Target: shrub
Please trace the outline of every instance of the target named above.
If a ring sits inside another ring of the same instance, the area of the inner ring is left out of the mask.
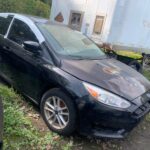
[[[43,17],[48,18],[50,14],[50,5],[44,3],[39,0],[0,0],[0,12],[11,12],[18,13],[29,14],[37,16],[39,16]]]

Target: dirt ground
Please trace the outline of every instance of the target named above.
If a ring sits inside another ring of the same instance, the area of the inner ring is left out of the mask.
[[[120,140],[103,140],[89,139],[85,137],[80,137],[82,136],[77,135],[73,137],[63,139],[67,142],[72,141],[73,141],[73,150],[150,150],[150,113],[139,125],[139,126],[134,129],[128,136],[126,139]],[[37,111],[31,112],[32,113],[36,115],[34,116],[40,116],[37,118],[32,117],[32,121],[35,126],[40,130],[43,130],[43,132],[50,132],[48,128],[46,126],[44,122]]]

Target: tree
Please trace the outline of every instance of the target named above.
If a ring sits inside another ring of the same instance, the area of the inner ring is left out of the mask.
[[[51,6],[52,0],[40,0],[43,2]]]
[[[34,15],[44,17],[49,18],[50,12],[50,6],[47,4],[46,4],[39,0],[22,0],[24,1],[20,0],[0,0],[0,12],[8,12],[21,13]]]

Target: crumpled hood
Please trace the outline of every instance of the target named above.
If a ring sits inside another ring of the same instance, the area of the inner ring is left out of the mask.
[[[101,60],[62,60],[62,64],[61,69],[78,78],[82,80],[100,87],[118,95],[119,95],[129,100],[132,100],[140,96],[150,89],[150,82],[142,75],[128,66],[116,60],[112,59],[105,59]]]

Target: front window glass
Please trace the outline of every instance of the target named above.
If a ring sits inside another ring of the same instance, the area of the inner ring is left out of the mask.
[[[9,39],[21,45],[26,41],[29,41],[38,42],[37,38],[36,37],[28,25],[20,20],[16,19],[15,19],[13,23],[10,31],[8,37]]]
[[[79,58],[84,58],[93,59],[98,58],[106,56],[105,55],[102,50],[99,49],[92,41],[82,34],[80,32],[72,30],[71,29],[67,27],[54,25],[46,24],[38,24],[39,27],[42,33],[43,33],[47,40],[52,46],[57,53],[65,56],[69,56]]]

